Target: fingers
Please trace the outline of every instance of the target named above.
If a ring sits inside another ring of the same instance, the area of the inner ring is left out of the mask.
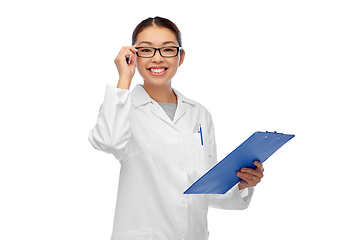
[[[137,45],[136,44],[132,46],[126,46],[122,47],[114,61],[116,64],[120,64],[122,62],[128,63],[126,61],[127,56],[129,59],[129,63],[134,63],[136,59],[136,53],[138,50],[136,49]]]
[[[255,166],[257,166],[257,168],[256,169],[246,168],[242,168],[238,173],[237,171],[237,176],[245,181],[251,186],[255,186],[260,182],[264,175],[263,176],[264,169],[261,162],[257,161],[254,161]]]
[[[262,163],[257,163],[258,167],[255,169],[247,168],[243,168],[241,169],[241,173],[244,173],[249,174],[256,177],[261,179],[263,176],[264,169],[261,164]]]
[[[262,173],[264,172],[264,170],[263,166],[261,162],[256,160],[255,162],[254,160],[254,165],[257,166],[256,170]]]
[[[129,50],[131,52],[129,53],[130,52],[127,53],[129,58],[129,63],[131,64],[136,62],[136,52],[138,52],[137,48],[136,50],[137,45],[136,44],[132,46],[131,46]]]
[[[137,44],[134,44],[134,45],[130,47],[130,50],[134,53],[138,52],[137,48],[136,50]]]
[[[136,66],[136,52],[138,51],[136,48],[137,44],[132,46],[126,46],[122,47],[114,61],[118,70],[120,79],[121,78],[131,79],[134,75]]]
[[[237,176],[248,183],[251,186],[256,186],[260,181],[261,183],[261,177],[248,173],[242,172],[237,172]]]

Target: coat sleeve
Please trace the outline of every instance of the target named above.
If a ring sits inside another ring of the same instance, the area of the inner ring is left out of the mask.
[[[105,97],[99,111],[97,122],[90,132],[88,138],[93,147],[98,150],[114,155],[117,160],[123,160],[131,134],[130,129],[130,123],[131,101],[130,92],[131,91],[117,88],[108,84],[106,87]]]
[[[210,207],[215,208],[230,210],[242,210],[246,209],[249,205],[255,188],[251,187],[243,190],[239,190],[237,183],[234,187],[229,190],[226,194],[222,195],[214,194],[210,195],[209,202]],[[210,147],[210,168],[217,164],[217,154],[215,137],[214,128],[211,116],[210,117],[209,131]]]

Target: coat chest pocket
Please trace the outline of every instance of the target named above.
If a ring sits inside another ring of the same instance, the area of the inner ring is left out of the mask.
[[[146,229],[137,231],[126,232],[118,233],[114,233],[111,238],[111,240],[152,240],[153,238],[153,230],[152,228],[148,228],[150,229]]]
[[[209,143],[208,134],[206,133],[202,133],[202,137],[200,133],[193,133],[192,136],[192,142],[193,156],[194,160],[195,168],[200,174],[202,174],[209,170],[209,153],[210,155],[209,148]]]

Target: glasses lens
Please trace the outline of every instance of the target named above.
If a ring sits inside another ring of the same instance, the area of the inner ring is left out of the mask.
[[[138,56],[143,57],[151,57],[155,54],[154,53],[155,50],[151,48],[139,48],[137,54],[138,52]]]
[[[161,51],[162,56],[167,57],[173,57],[177,55],[177,48],[175,47],[165,47],[167,48],[162,48]]]

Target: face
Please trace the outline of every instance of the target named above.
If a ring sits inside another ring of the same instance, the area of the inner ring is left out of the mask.
[[[176,73],[179,66],[183,63],[185,52],[182,54],[179,52],[178,56],[174,57],[166,58],[160,55],[159,51],[156,51],[156,55],[151,58],[147,58],[137,57],[137,68],[140,74],[144,79],[145,84],[148,84],[156,86],[171,85],[171,80]],[[161,27],[153,26],[145,28],[145,30],[138,34],[136,43],[138,47],[153,47],[158,48],[168,46],[179,46],[175,34],[169,29]]]

